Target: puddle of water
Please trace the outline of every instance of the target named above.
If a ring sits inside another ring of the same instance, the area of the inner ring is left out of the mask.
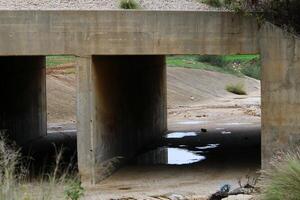
[[[176,124],[189,125],[204,124],[208,122],[206,121],[181,121],[183,122],[179,122]]]
[[[206,146],[196,147],[196,149],[202,150],[213,149],[217,148],[219,145],[220,144],[209,144]]]
[[[166,138],[175,139],[186,137],[191,136],[189,137],[193,136],[197,136],[196,132],[173,132],[171,133],[170,133],[166,135]]]
[[[233,125],[237,126],[240,125],[250,125],[253,123],[222,123],[218,125],[230,125],[228,126]]]
[[[201,155],[196,154],[185,149],[172,148],[168,148],[168,163],[166,164],[175,165],[191,164],[194,163],[199,162],[206,159],[206,157]]]
[[[168,148],[168,164],[171,165],[179,165],[190,164],[194,163],[199,162],[206,159],[205,156],[202,156],[189,151],[185,149],[172,148]]]
[[[205,160],[206,158],[205,156],[197,154],[196,152],[190,151],[186,149],[170,147],[162,147],[148,152],[142,155],[138,158],[138,163],[143,164],[157,164],[178,165],[182,165],[196,163]]]
[[[221,131],[221,134],[226,135],[231,134],[233,132],[227,131]]]

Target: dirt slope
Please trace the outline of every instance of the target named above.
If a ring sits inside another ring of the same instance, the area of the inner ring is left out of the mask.
[[[244,83],[247,91],[250,95],[257,94],[259,97],[260,86],[260,82],[250,78],[240,78],[232,75],[215,72],[194,69],[182,68],[172,68],[167,69],[168,101],[168,108],[176,108],[182,106],[189,106],[202,104],[208,102],[213,102],[226,97],[230,97],[234,98],[239,97],[228,92],[224,89],[227,83]],[[65,66],[60,68],[51,69],[47,71],[47,86],[48,122],[53,123],[63,122],[66,123],[75,122],[76,118],[76,80],[75,69],[71,66]]]

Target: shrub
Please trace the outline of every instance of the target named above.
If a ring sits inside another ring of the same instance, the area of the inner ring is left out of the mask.
[[[299,148],[296,151],[285,154],[275,159],[271,162],[271,167],[267,170],[262,173],[261,181],[262,193],[262,200],[296,200],[300,199],[300,153]]]
[[[233,93],[234,94],[241,95],[245,95],[247,94],[244,88],[244,84],[240,83],[236,84],[230,84],[226,86],[226,90],[229,92]]]
[[[119,7],[122,9],[137,9],[139,8],[139,4],[134,0],[121,0],[120,3]]]
[[[211,6],[216,7],[221,7],[222,5],[222,4],[221,0],[202,0],[202,2]]]
[[[258,80],[262,79],[261,78],[261,69],[260,60],[258,59],[254,59],[250,61],[244,64],[244,65],[241,69],[241,73],[252,78],[254,78]]]
[[[199,56],[198,59],[199,62],[202,62],[211,64],[215,66],[222,67],[226,65],[227,63],[224,58],[223,56],[211,55],[202,55],[204,56]]]
[[[68,186],[65,190],[66,199],[69,200],[79,200],[84,194],[84,190],[82,186],[81,187],[81,182],[78,180],[74,180],[70,182]]]

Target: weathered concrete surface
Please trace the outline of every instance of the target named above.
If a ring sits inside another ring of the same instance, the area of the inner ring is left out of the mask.
[[[0,14],[0,55],[39,55],[62,54],[85,55],[157,55],[180,54],[252,54],[258,53],[257,35],[258,26],[255,18],[245,16],[229,12],[165,11],[1,11]]]
[[[279,150],[287,150],[300,144],[300,38],[288,33],[277,27],[268,23],[267,23],[261,28],[260,41],[260,47],[262,63],[262,160],[263,168],[267,167],[270,160]]]
[[[83,180],[93,183],[98,182],[108,174],[111,169],[112,159],[119,157],[129,158],[136,154],[141,148],[158,140],[167,129],[166,111],[166,73],[165,56],[94,56],[90,57],[78,57],[77,72],[78,70],[78,120],[78,137],[79,169]]]
[[[47,127],[46,119],[47,115],[46,110],[46,83],[45,56],[11,56],[9,57],[0,57],[0,71],[1,75],[0,82],[0,89],[1,93],[0,104],[0,130],[5,130],[10,136],[13,139],[20,145],[24,144],[33,139],[46,135]]]

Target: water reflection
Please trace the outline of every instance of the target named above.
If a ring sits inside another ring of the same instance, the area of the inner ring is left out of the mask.
[[[198,154],[203,152],[195,151],[191,151],[185,148],[165,147],[160,147],[156,149],[148,152],[142,155],[138,158],[138,163],[141,164],[157,164],[178,165],[182,165],[196,163],[204,160],[207,158],[203,155]]]
[[[192,120],[194,121],[186,121],[178,122],[178,124],[187,125],[191,125],[202,124],[209,123],[206,121],[196,121]]]
[[[196,147],[194,148],[201,150],[214,149],[218,147],[220,145],[218,144],[209,144],[205,146]]]
[[[177,139],[190,136],[197,136],[196,132],[173,132],[168,134],[167,134],[166,138],[175,139],[175,138]]]

